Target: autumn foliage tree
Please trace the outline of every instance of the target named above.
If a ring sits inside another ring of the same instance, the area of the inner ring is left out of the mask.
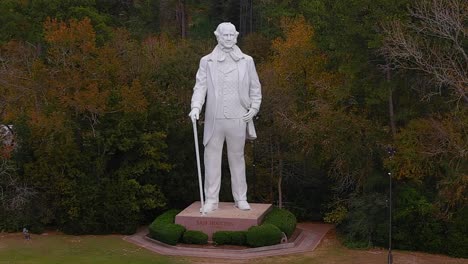
[[[32,183],[40,193],[43,202],[41,216],[42,224],[55,224],[71,233],[133,232],[142,218],[144,211],[165,206],[165,199],[154,178],[160,172],[169,170],[170,166],[165,162],[166,134],[162,128],[154,125],[155,116],[149,115],[148,91],[150,87],[140,81],[138,74],[127,70],[124,63],[129,54],[124,52],[122,44],[131,42],[129,38],[117,38],[101,46],[97,46],[95,33],[89,19],[62,21],[50,19],[44,23],[44,37],[48,49],[43,56],[33,47],[22,44],[11,43],[2,49],[3,67],[1,88],[7,91],[1,99],[6,103],[2,115],[3,122],[18,124],[19,156],[23,157],[19,165],[24,171],[24,180]],[[115,31],[116,36],[126,33]]]
[[[300,192],[301,188],[287,197],[282,192],[282,188],[299,183],[303,186],[315,183],[314,195],[322,203],[326,203],[323,198],[331,195],[333,185],[341,201],[349,199],[348,195],[360,190],[369,174],[372,174],[375,168],[374,160],[376,155],[373,125],[348,104],[344,104],[351,96],[348,91],[342,88],[343,76],[336,72],[328,70],[329,61],[326,55],[316,46],[314,28],[301,17],[282,20],[283,37],[273,40],[271,49],[274,53],[270,60],[260,67],[264,98],[262,105],[262,113],[259,122],[262,126],[259,130],[261,134],[257,144],[261,149],[258,153],[270,176],[277,185],[278,199],[280,206],[283,198],[287,201]],[[306,194],[299,200],[308,201]],[[315,210],[321,210],[321,205],[316,205]],[[348,142],[356,142],[351,147]],[[326,180],[325,175],[331,177]],[[316,184],[323,184],[320,188]]]

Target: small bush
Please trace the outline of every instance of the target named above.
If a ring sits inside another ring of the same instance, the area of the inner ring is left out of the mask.
[[[180,240],[182,236],[185,231],[185,227],[182,226],[177,224],[166,224],[158,226],[156,228],[152,230],[150,228],[150,236],[155,239],[164,243],[172,245],[176,245],[179,240],[180,242]]]
[[[245,231],[235,231],[231,232],[231,244],[234,245],[246,245],[246,236],[247,232]]]
[[[152,224],[174,224],[176,215],[180,213],[180,210],[174,209],[172,209],[165,212],[157,217]]]
[[[191,230],[187,230],[183,235],[183,237],[182,239],[184,243],[191,244],[200,244],[200,245],[209,243],[208,242],[208,235],[200,231]]]
[[[153,221],[149,227],[149,233],[150,237],[162,242],[172,245],[176,245],[179,240],[180,240],[182,236],[185,231],[185,227],[174,223],[175,217],[180,211],[176,210],[169,210],[159,216]]]
[[[273,208],[265,217],[263,223],[264,224],[270,224],[274,225],[287,235],[288,238],[292,235],[295,229],[296,229],[297,221],[296,217],[292,213],[285,209]]]
[[[218,245],[225,245],[223,244],[232,245],[246,245],[246,231],[218,231],[213,234],[213,241]]]
[[[222,245],[229,244],[227,245],[231,244],[231,240],[230,231],[218,231],[214,233],[212,237],[214,243],[218,245]]]
[[[273,245],[280,243],[282,236],[282,232],[279,228],[272,224],[263,224],[259,226],[254,226],[250,228],[247,232],[246,236],[246,240],[248,245],[254,247],[268,246]]]

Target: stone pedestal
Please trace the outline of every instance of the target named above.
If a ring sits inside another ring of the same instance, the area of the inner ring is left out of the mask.
[[[202,216],[200,212],[200,202],[195,202],[178,214],[175,219],[175,223],[183,226],[188,230],[196,230],[201,231],[207,234],[210,241],[212,238],[212,233],[219,231],[238,231],[247,230],[250,226],[260,225],[266,213],[272,209],[272,205],[268,204],[250,203],[251,210],[245,211],[240,210],[234,206],[234,203],[220,202],[217,210],[206,214]]]

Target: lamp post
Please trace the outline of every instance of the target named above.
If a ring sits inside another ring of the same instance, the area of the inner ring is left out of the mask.
[[[389,177],[389,240],[388,259],[388,264],[392,264],[393,263],[392,248],[392,177],[390,172],[388,173]]]
[[[393,262],[392,249],[392,176],[391,172],[388,172],[389,180],[389,237],[388,260],[388,264],[392,264]],[[396,150],[396,149],[392,147],[388,147],[387,149],[390,159],[392,159],[395,154]]]

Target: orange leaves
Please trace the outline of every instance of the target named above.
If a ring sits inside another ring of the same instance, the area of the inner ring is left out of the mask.
[[[339,102],[341,78],[339,74],[328,67],[328,59],[324,51],[320,50],[315,43],[315,33],[313,27],[302,17],[283,19],[281,23],[284,37],[272,41],[272,49],[274,53],[270,61],[261,66],[261,78],[263,85],[263,94],[262,111],[264,119],[269,119],[275,129],[267,128],[296,149],[313,156],[315,160],[321,163],[330,176],[334,178],[340,190],[347,190],[359,185],[372,168],[373,156],[371,143],[375,133],[371,130],[372,124],[362,117],[342,110]]]
[[[86,55],[96,53],[96,46],[95,41],[96,39],[95,32],[88,17],[84,19],[80,21],[71,18],[68,24],[64,22],[60,22],[55,19],[49,19],[44,23],[45,39],[50,46],[49,53],[52,57],[57,57],[57,58],[65,56],[71,53],[76,55],[81,54]]]
[[[449,208],[462,204],[466,204],[467,200],[466,195],[468,191],[468,177],[467,148],[468,144],[467,135],[468,113],[465,109],[457,113],[423,118],[413,120],[397,134],[395,143],[398,150],[394,158],[385,160],[385,164],[393,173],[397,179],[404,180],[410,180],[416,182],[421,182],[426,179],[434,177],[438,180],[437,184],[442,203]]]
[[[152,55],[154,57],[159,57],[164,53],[168,52],[172,53],[172,54],[176,52],[176,43],[168,36],[164,34],[163,34],[159,36],[151,36],[145,39],[143,43],[143,48],[144,46],[145,51]]]
[[[284,38],[277,38],[272,43],[272,49],[274,53],[271,65],[278,84],[286,89],[302,90],[301,96],[312,96],[317,95],[319,100],[325,97],[333,97],[331,91],[333,86],[337,85],[340,78],[336,73],[327,71],[326,66],[328,62],[324,53],[318,49],[314,41],[314,37],[315,33],[313,27],[302,17],[295,18],[284,18],[280,24],[284,33]]]
[[[117,40],[123,47],[107,45],[98,48],[95,43],[95,33],[88,18],[81,21],[71,20],[67,23],[49,20],[44,24],[45,32],[45,38],[50,45],[48,54],[51,61],[55,64],[53,72],[54,78],[49,78],[55,96],[62,106],[79,114],[91,115],[93,122],[100,116],[110,112],[120,111],[129,112],[137,112],[144,111],[148,105],[139,82],[135,80],[130,87],[126,84],[131,78],[124,67],[125,62],[118,52],[126,52],[125,46],[130,44],[130,40],[124,32],[117,32],[117,37],[124,36]],[[114,92],[121,95],[121,101],[116,109],[114,104],[110,106],[109,97]]]
[[[308,24],[303,17],[301,17],[292,19],[284,18],[281,23],[283,31],[285,35],[285,39],[279,38],[275,39],[272,43],[272,48],[275,53],[274,60],[274,66],[278,73],[282,75],[283,80],[287,80],[291,75],[301,75],[310,69],[314,69],[314,65],[320,57],[315,55],[317,54],[316,48],[312,41],[314,34],[312,26]]]
[[[447,171],[460,172],[466,167],[466,160],[467,156],[466,151],[467,146],[466,127],[468,116],[466,111],[461,111],[456,115],[437,116],[433,117],[417,119],[410,122],[406,128],[403,128],[396,138],[398,152],[394,159],[387,161],[387,165],[394,171],[397,178],[408,178],[417,181],[419,181],[425,177],[433,175],[443,176],[451,173]]]
[[[107,114],[120,112],[133,113],[146,111],[148,105],[139,76],[139,71],[130,65],[141,67],[145,65],[136,51],[140,51],[142,46],[147,47],[148,43],[143,45],[131,39],[124,30],[116,31],[116,39],[100,47],[96,46],[96,35],[89,19],[86,18],[80,21],[73,19],[67,22],[62,22],[55,19],[49,19],[44,24],[44,37],[47,43],[47,52],[43,58],[39,57],[36,48],[20,42],[12,42],[2,46],[0,52],[4,67],[0,69],[0,112],[2,119],[12,121],[20,117],[26,117],[37,139],[60,134],[64,136],[69,134],[70,124],[77,122],[82,123],[84,119],[94,132],[100,122]],[[159,50],[163,53],[164,46],[160,46]],[[170,41],[166,39],[164,43],[169,45]]]
[[[67,23],[58,21],[55,19],[49,19],[44,23],[45,39],[49,43],[47,61],[52,63],[48,69],[49,76],[47,78],[49,86],[48,95],[53,103],[55,101],[61,103],[55,107],[64,107],[77,113],[90,113],[93,115],[99,115],[104,113],[107,108],[107,102],[110,92],[104,89],[96,75],[98,65],[95,60],[99,55],[100,48],[96,47],[96,37],[90,19],[86,18],[80,21],[72,19]]]
[[[93,82],[94,83],[89,84],[86,88],[82,90],[76,91],[68,97],[63,97],[64,100],[67,100],[67,106],[71,107],[80,112],[89,112],[95,114],[104,114],[107,108],[107,102],[110,92],[105,90],[104,91],[100,91],[98,84]]]
[[[161,66],[161,59],[165,57],[176,57],[176,53],[178,52],[178,48],[175,42],[166,35],[164,34],[158,36],[151,36],[145,39],[142,44],[142,49],[143,55],[148,64],[148,66],[152,68],[157,69]]]
[[[30,117],[29,124],[31,128],[31,132],[33,137],[42,141],[53,140],[53,136],[54,134],[66,131],[67,125],[67,117],[65,113],[57,111],[50,113],[45,113],[41,111],[37,111],[31,110],[29,116]]]
[[[0,47],[0,55],[2,63],[0,70],[0,112],[4,122],[10,122],[23,113],[25,109],[38,106],[37,97],[40,96],[41,89],[37,86],[36,77],[44,76],[41,74],[35,75],[41,68],[36,47],[20,42],[12,41]]]
[[[138,112],[143,112],[148,108],[148,103],[143,93],[142,86],[138,80],[134,80],[131,86],[126,86],[122,87],[121,92],[121,107],[123,111],[127,113]]]
[[[324,53],[316,45],[314,41],[314,28],[302,17],[295,18],[284,18],[281,23],[283,31],[284,37],[275,39],[272,43],[272,49],[274,53],[270,61],[262,65],[260,74],[264,87],[265,98],[271,98],[264,101],[263,108],[268,107],[272,107],[271,111],[279,118],[278,123],[291,126],[297,130],[297,128],[303,126],[302,123],[308,123],[308,119],[320,112],[333,107],[336,102],[335,95],[340,78],[336,72],[329,71],[326,67],[328,60]]]
[[[285,39],[278,38],[272,42],[272,48],[279,54],[283,53],[287,51],[292,52],[306,52],[315,49],[315,45],[311,42],[314,35],[314,31],[311,25],[309,25],[305,20],[303,16],[298,18],[283,18],[281,22],[281,27],[285,35]]]

